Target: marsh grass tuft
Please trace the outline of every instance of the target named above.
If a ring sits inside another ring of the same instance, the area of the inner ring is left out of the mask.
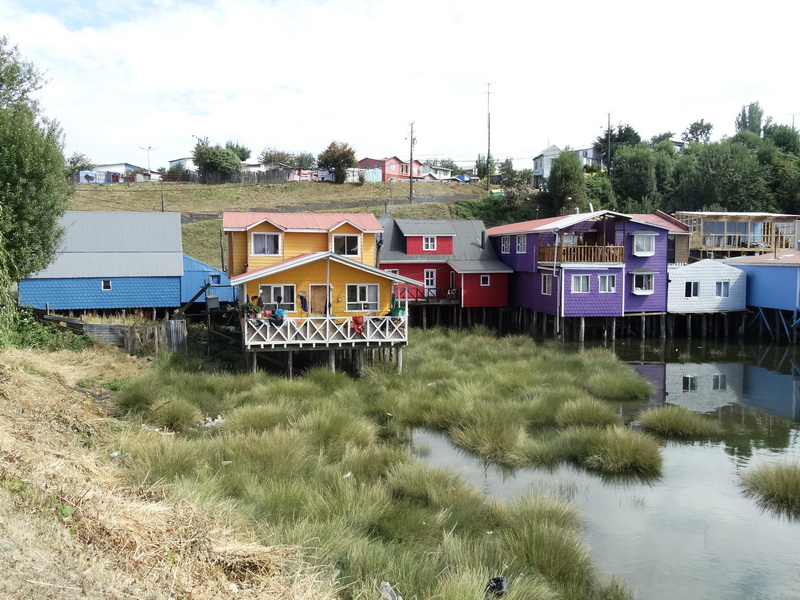
[[[562,427],[576,426],[601,427],[620,423],[621,419],[611,406],[607,404],[592,398],[582,398],[565,402],[559,409],[555,417],[557,424]]]
[[[659,441],[646,434],[621,427],[612,427],[602,431],[600,442],[591,445],[589,455],[584,459],[584,463],[590,468],[607,473],[637,473],[645,475],[653,475],[660,472],[662,464]]]
[[[720,433],[720,428],[716,423],[683,406],[668,405],[658,408],[653,408],[640,413],[639,418],[645,428],[657,434],[674,437],[697,438],[707,437]]]
[[[757,498],[761,506],[785,515],[792,519],[800,519],[800,462],[788,463],[779,463],[765,464],[750,469],[742,476],[742,483],[746,495]]]

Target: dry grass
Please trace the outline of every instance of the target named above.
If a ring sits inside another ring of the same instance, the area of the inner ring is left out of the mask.
[[[81,352],[41,353],[15,350],[0,352],[0,574],[0,598],[188,598],[202,600],[228,597],[325,600],[335,598],[329,574],[303,567],[297,547],[265,547],[255,543],[226,517],[229,512],[220,506],[215,512],[187,499],[172,499],[147,487],[135,489],[124,484],[117,464],[109,457],[116,435],[112,429],[123,426],[107,417],[107,392],[97,385],[83,390],[76,383],[136,375],[148,368],[148,363],[110,349]]]

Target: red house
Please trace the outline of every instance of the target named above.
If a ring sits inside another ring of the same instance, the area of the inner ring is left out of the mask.
[[[378,251],[379,268],[406,277],[425,282],[423,287],[407,287],[410,304],[425,304],[432,303],[456,305],[464,308],[477,307],[504,307],[508,305],[508,282],[512,270],[498,259],[492,246],[487,240],[483,223],[477,220],[430,220],[388,219],[383,221],[384,229],[383,242]]]
[[[382,175],[380,181],[387,182],[397,180],[409,180],[409,163],[403,161],[396,156],[392,156],[384,159],[364,158],[358,161],[357,165],[359,169],[380,169]],[[422,163],[415,159],[411,165],[411,173],[414,179],[422,179],[424,176]]]

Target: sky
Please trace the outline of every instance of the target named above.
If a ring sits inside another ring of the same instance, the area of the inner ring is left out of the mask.
[[[318,155],[333,141],[350,143],[358,158],[409,157],[413,125],[414,159],[451,159],[466,167],[488,151],[498,162],[510,157],[518,169],[532,167],[532,159],[550,145],[586,149],[610,125],[630,124],[645,139],[670,130],[676,140],[691,123],[703,119],[713,125],[712,140],[735,134],[735,118],[743,106],[757,101],[774,122],[800,126],[800,79],[796,74],[799,4],[788,0],[739,1],[698,0],[663,3],[621,0],[560,2],[447,0],[111,0],[0,0],[0,31],[49,81],[38,94],[45,113],[61,122],[65,135],[65,155],[81,152],[98,164],[126,162],[154,170],[191,154],[198,137],[223,146],[228,140],[249,148],[256,159],[267,148]]]

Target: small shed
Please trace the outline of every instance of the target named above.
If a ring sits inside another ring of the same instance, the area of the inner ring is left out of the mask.
[[[181,279],[181,302],[185,303],[192,299],[204,285],[209,284],[210,286],[203,295],[197,298],[196,302],[205,302],[207,296],[216,296],[219,302],[228,303],[237,302],[237,289],[232,286],[228,274],[223,271],[194,258],[184,254],[183,259],[183,275]]]

